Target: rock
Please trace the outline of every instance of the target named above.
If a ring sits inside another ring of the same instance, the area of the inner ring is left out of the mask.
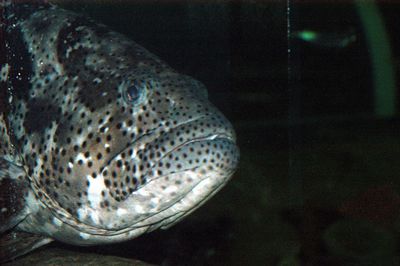
[[[361,262],[371,261],[382,262],[396,255],[396,237],[389,231],[380,226],[374,224],[366,220],[356,219],[342,219],[327,228],[323,236],[324,241],[330,253],[338,257]],[[379,265],[389,265],[387,264],[379,263]],[[369,264],[373,266],[378,264]]]
[[[95,266],[99,265],[120,266],[151,266],[153,265],[137,260],[113,256],[103,255],[95,253],[88,253],[78,252],[57,248],[48,247],[50,248],[44,248],[28,254],[28,255],[11,262],[4,264],[4,266],[16,266],[31,265],[29,266],[38,265],[44,266],[73,265],[83,265],[88,266],[92,265]]]

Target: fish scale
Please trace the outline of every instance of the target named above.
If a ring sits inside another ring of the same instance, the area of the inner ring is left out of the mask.
[[[0,260],[8,260],[55,240],[77,245],[94,245],[124,241],[156,229],[169,227],[196,209],[225,185],[236,169],[239,158],[233,127],[220,111],[209,102],[206,88],[201,82],[177,72],[156,56],[129,39],[86,17],[40,1],[25,5],[3,0],[1,7],[4,22],[0,31],[5,38],[6,57],[1,60],[1,78],[2,102],[7,103],[7,108],[0,109],[0,192],[1,221]]]

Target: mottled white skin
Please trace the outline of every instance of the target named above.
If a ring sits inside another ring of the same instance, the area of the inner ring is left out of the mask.
[[[130,217],[144,217],[134,222],[128,227],[117,230],[110,229],[106,230],[88,226],[82,223],[77,223],[71,220],[61,220],[45,206],[31,198],[31,202],[32,206],[28,206],[31,212],[23,222],[18,225],[18,229],[28,232],[35,233],[53,238],[63,242],[78,245],[93,245],[120,242],[134,238],[146,232],[149,232],[159,228],[167,228],[174,224],[203,204],[209,198],[219,191],[229,179],[216,181],[211,177],[207,177],[190,191],[182,198],[177,201],[172,205],[161,211],[157,209],[161,206],[159,205],[149,206],[149,202],[158,200],[163,196],[155,195],[146,197],[140,194],[146,194],[145,190],[133,194],[116,212],[117,213],[113,220],[117,223],[119,219],[124,219]],[[136,199],[138,198],[145,199],[144,205],[138,205]],[[142,210],[137,210],[138,206],[144,206]],[[135,210],[126,205],[131,203]],[[154,193],[151,186],[150,190],[150,194]]]

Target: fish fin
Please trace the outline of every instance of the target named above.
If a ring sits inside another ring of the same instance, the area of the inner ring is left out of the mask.
[[[26,217],[28,213],[25,209],[25,197],[29,190],[29,184],[27,180],[25,171],[22,167],[15,164],[10,161],[6,157],[2,156],[0,159],[0,227],[0,233],[7,231],[16,225]]]
[[[10,159],[6,156],[0,156],[0,234],[0,263],[11,260],[17,257],[25,254],[35,249],[52,241],[53,239],[29,233],[17,231],[13,228],[24,219],[29,213],[25,207],[25,200],[30,188],[26,173],[22,167],[10,161]]]
[[[0,264],[14,259],[42,246],[49,243],[53,241],[53,239],[33,234],[24,232],[16,231],[9,231],[0,237]]]

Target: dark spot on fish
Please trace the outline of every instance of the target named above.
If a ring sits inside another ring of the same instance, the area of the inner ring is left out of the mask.
[[[102,38],[107,31],[104,27],[96,24],[85,18],[81,16],[77,16],[71,23],[66,23],[64,27],[60,30],[57,39],[57,51],[59,62],[67,65],[67,62],[73,60],[69,57],[67,57],[68,51],[71,47],[77,46],[75,44],[79,44],[86,35],[86,32],[81,29],[90,29],[97,37]],[[81,61],[85,59],[81,58]],[[82,48],[78,49],[81,50]]]
[[[91,64],[85,60],[90,55],[106,54],[105,48],[95,48],[93,39],[99,39],[103,33],[103,27],[91,23],[78,17],[68,26],[61,29],[57,39],[57,52],[58,60],[64,65],[67,76],[79,76],[73,87],[77,87],[80,101],[92,112],[96,111],[98,108],[103,107],[111,102],[116,100],[118,93],[116,90],[109,90],[118,86],[118,80],[111,77],[109,72],[103,71],[96,68],[98,64]],[[80,43],[84,41],[85,47]]]
[[[60,120],[61,113],[57,106],[55,106],[43,100],[39,100],[34,102],[29,100],[27,108],[28,110],[26,114],[26,118],[24,122],[24,126],[28,134],[30,133],[37,132],[43,133],[45,129],[50,127],[53,121],[59,124]]]
[[[36,17],[32,18],[32,27],[34,31],[38,34],[47,30],[51,24],[51,20],[43,20],[43,17]]]
[[[30,54],[26,43],[23,38],[20,28],[15,28],[7,33],[5,37],[7,44],[8,48],[7,53],[7,62],[10,67],[9,79],[10,85],[9,87],[13,88],[12,94],[18,99],[22,99],[27,100],[29,96],[30,82],[32,75],[32,59]]]

